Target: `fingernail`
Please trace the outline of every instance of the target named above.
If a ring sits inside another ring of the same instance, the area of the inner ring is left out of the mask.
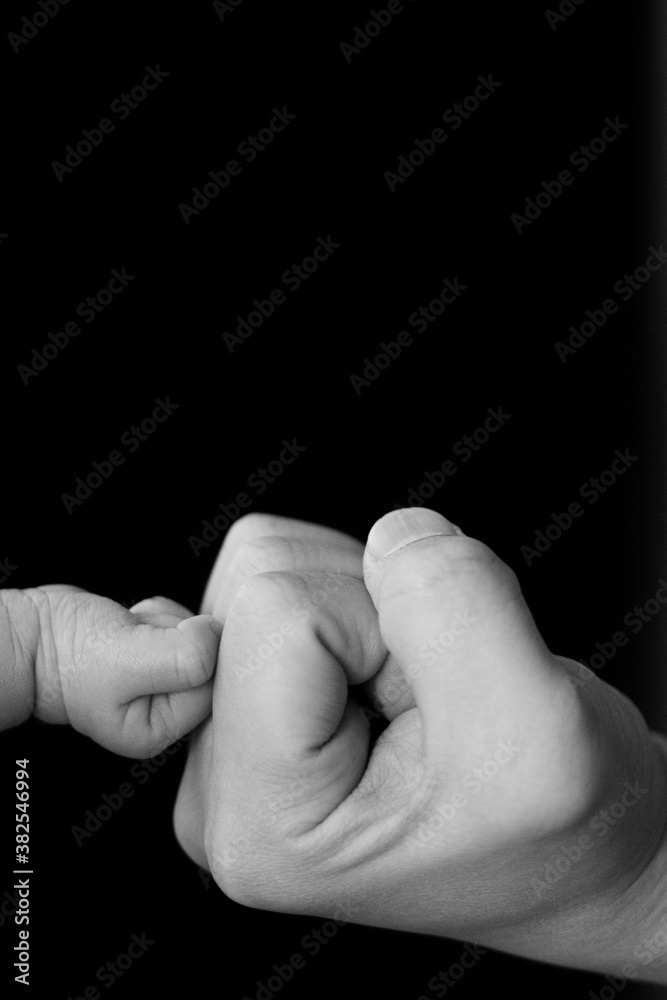
[[[223,624],[213,616],[202,615],[197,616],[199,622],[207,627],[211,631],[212,631],[218,640],[220,640],[223,632]]]
[[[378,521],[372,528],[367,541],[367,549],[376,559],[383,559],[407,545],[424,538],[441,535],[463,535],[462,530],[435,511],[423,508],[406,508],[390,512]]]
[[[222,637],[223,631],[223,625],[218,619],[212,618],[207,622],[207,625],[214,634],[219,641]]]

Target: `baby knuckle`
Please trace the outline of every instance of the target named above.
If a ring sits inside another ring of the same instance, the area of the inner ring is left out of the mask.
[[[189,638],[175,648],[177,674],[188,687],[195,688],[205,684],[210,678],[212,667],[202,650]]]

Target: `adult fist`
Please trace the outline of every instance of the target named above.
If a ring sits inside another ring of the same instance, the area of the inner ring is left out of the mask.
[[[515,575],[484,545],[466,537],[434,511],[410,510],[386,514],[370,532],[364,559],[365,586],[350,576],[302,622],[294,614],[321,581],[316,573],[268,572],[253,576],[237,591],[228,608],[207,741],[189,761],[175,814],[177,832],[185,848],[211,871],[225,893],[245,905],[329,917],[342,911],[359,923],[460,938],[543,960],[616,972],[653,926],[656,906],[647,903],[662,857],[666,795],[664,759],[638,711],[623,695],[574,662],[549,653],[521,596]],[[389,651],[402,676],[401,709],[389,698],[389,724],[374,745],[354,690],[387,670]],[[272,636],[274,650],[248,672],[239,667]],[[619,815],[622,819],[601,828],[603,815]],[[563,876],[546,880],[550,865]]]
[[[251,513],[237,520],[227,533],[208,581],[200,609],[202,613],[212,615],[224,625],[236,595],[256,577],[290,572],[303,581],[302,601],[295,601],[289,618],[295,625],[318,620],[312,617],[328,600],[332,592],[352,586],[363,592],[363,543],[334,529],[294,519],[262,513]],[[205,816],[208,793],[203,785],[210,780],[213,737],[213,722],[210,717],[193,733],[189,744],[187,765],[180,788],[174,816],[177,836],[187,853],[203,867],[210,867],[203,848]],[[245,650],[240,650],[233,668],[238,679],[269,666],[275,650],[270,638],[256,635]],[[368,617],[375,621],[376,615],[366,595]],[[274,644],[282,642],[284,636],[280,634],[272,639]]]

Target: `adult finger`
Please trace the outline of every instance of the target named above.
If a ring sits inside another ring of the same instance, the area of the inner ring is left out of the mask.
[[[234,523],[227,534],[208,581],[201,607],[202,613],[213,614],[224,622],[232,601],[240,586],[249,578],[260,573],[277,571],[316,572],[320,570],[362,578],[362,564],[363,546],[361,542],[337,530],[304,521],[274,515],[254,513],[245,516]]]
[[[365,557],[365,578],[379,612],[382,637],[405,671],[423,720],[426,745],[447,751],[447,759],[473,744],[486,747],[500,732],[526,731],[526,715],[538,727],[549,697],[560,698],[572,696],[572,685],[562,684],[563,670],[545,646],[523,598],[515,575],[487,546],[456,531],[454,526],[438,513],[422,509],[392,511],[375,524],[369,535]]]
[[[212,782],[210,826],[217,831],[212,867],[224,872],[223,849],[251,824],[270,839],[274,831],[266,817],[275,798],[288,793],[288,807],[280,810],[281,820],[298,833],[315,827],[340,804],[359,783],[367,764],[370,730],[348,687],[362,683],[376,673],[387,653],[379,637],[376,613],[363,582],[350,578],[305,617],[298,610],[307,605],[314,591],[324,587],[327,579],[317,574],[269,573],[253,577],[240,589],[229,612],[221,644],[221,661],[214,694],[213,717],[215,727],[212,772],[217,780]]]

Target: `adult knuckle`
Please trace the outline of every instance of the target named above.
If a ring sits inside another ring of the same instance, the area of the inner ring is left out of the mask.
[[[244,578],[266,572],[287,570],[294,564],[294,544],[289,538],[273,535],[265,535],[244,541],[235,554],[231,568],[233,572]]]
[[[265,865],[254,837],[239,824],[231,825],[228,822],[223,830],[207,827],[204,839],[205,852],[212,875],[220,889],[232,900],[242,905],[257,908],[270,908],[271,894],[271,866]]]
[[[257,909],[269,909],[265,902],[265,894],[258,890],[258,886],[247,879],[224,873],[212,872],[217,885],[228,898],[239,905]]]
[[[172,823],[175,837],[179,845],[189,858],[194,860],[197,854],[198,839],[197,837],[193,818],[190,810],[186,809],[179,798],[174,809],[172,817]]]
[[[272,519],[270,515],[257,512],[251,512],[243,515],[233,522],[227,532],[225,539],[225,544],[230,544],[239,545],[249,540],[270,532],[270,524]]]
[[[234,867],[212,863],[212,874],[217,884],[228,897],[241,905],[252,908],[285,912],[298,912],[303,908],[305,899],[313,895],[312,877],[302,869],[289,864],[282,856],[274,856],[265,855]]]
[[[259,878],[245,866],[240,869],[230,868],[223,864],[213,864],[211,873],[216,883],[226,896],[236,903],[250,908],[265,909],[270,908],[269,892],[264,878]]]
[[[516,574],[486,545],[475,539],[465,537],[454,536],[439,540],[436,545],[416,547],[405,552],[400,559],[399,589],[428,591],[438,589],[454,589],[478,598],[491,588],[495,589],[499,586],[513,590],[519,590]]]
[[[303,582],[297,574],[281,571],[257,573],[243,582],[237,592],[230,610],[230,620],[233,616],[242,617],[252,617],[261,618],[269,614],[305,588]]]

